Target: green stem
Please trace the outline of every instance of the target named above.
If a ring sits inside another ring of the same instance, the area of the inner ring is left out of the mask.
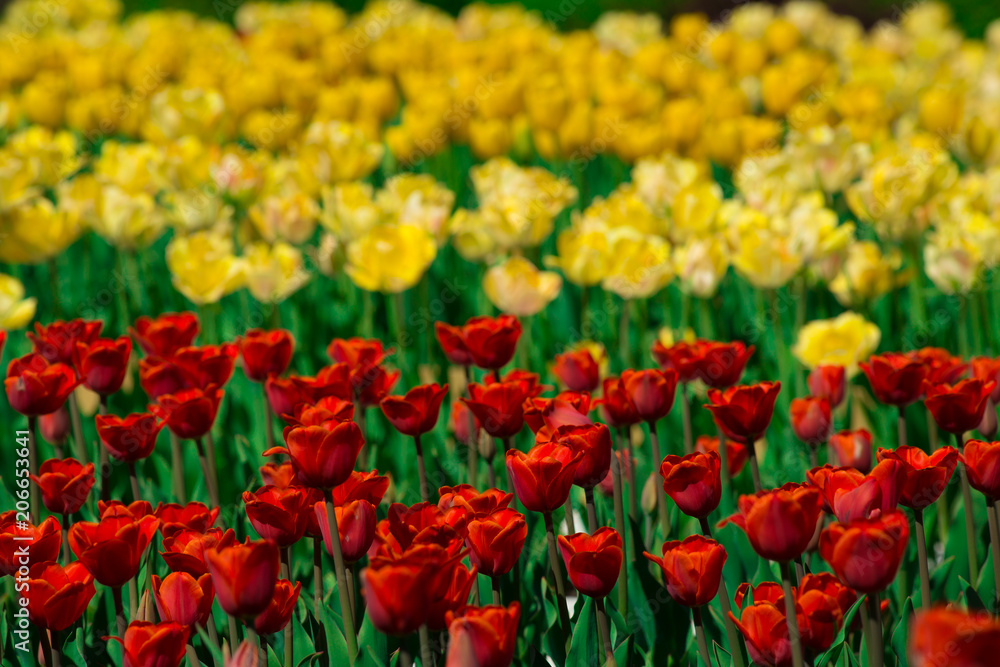
[[[566,601],[565,586],[562,573],[551,512],[543,512],[546,531],[550,564],[555,585],[557,600],[557,607],[560,619],[560,627],[564,643],[570,635],[571,630],[569,613]]]
[[[107,502],[110,498],[110,474],[111,470],[110,465],[109,453],[106,447],[99,446],[99,459],[101,486],[100,491],[101,500]],[[104,395],[100,395],[99,414],[103,416],[108,415],[108,397]]]
[[[744,667],[743,645],[741,636],[729,615],[731,610],[730,599],[724,577],[720,577],[720,582],[717,596],[719,600],[730,650],[733,667]],[[700,522],[701,529],[704,536],[712,539],[712,531],[707,517],[701,517]]]
[[[978,558],[976,544],[976,531],[974,517],[974,505],[967,474],[966,464],[959,465],[963,503],[963,512],[965,516],[968,563],[969,582],[976,582],[978,578]],[[956,434],[955,436],[959,451],[964,453],[964,441],[961,434]]]
[[[683,436],[684,450],[686,455],[694,452],[689,395],[688,394],[689,389],[687,381],[680,383],[681,395],[681,404],[683,431]]]
[[[598,523],[593,488],[591,487],[585,489],[585,498],[588,522],[588,530],[592,536],[598,529]]]
[[[349,664],[353,667],[358,652],[353,613],[349,596],[345,564],[342,551],[332,491],[328,489],[326,503],[328,526],[335,565],[335,569],[345,638],[347,642]]]
[[[424,624],[419,627],[419,638],[421,654],[421,667],[432,667],[433,663],[433,658],[429,636],[429,631],[427,625]]]
[[[663,539],[666,541],[670,533],[670,527],[666,494],[663,488],[662,484],[658,483],[656,499],[658,516]],[[651,421],[648,424],[650,433],[654,470],[658,471],[661,463],[663,459],[661,455],[657,430],[655,422]]]
[[[81,464],[85,465],[89,462],[89,458],[83,433],[81,416],[75,392],[71,392],[68,399],[68,410],[70,414],[73,434],[75,457],[79,460]]]
[[[698,648],[700,656],[706,667],[712,667],[712,664],[704,631],[700,607],[693,607],[691,608]]]
[[[793,667],[803,667],[804,663],[800,636],[795,605],[795,599],[792,591],[790,562],[782,562],[780,566],[782,577],[786,615],[792,655]]]
[[[177,502],[183,505],[186,504],[186,494],[184,474],[183,452],[181,442],[177,435],[172,431],[170,431],[171,458],[173,493]]]
[[[422,449],[421,439],[419,435],[415,435],[414,441],[417,457],[421,500],[424,502],[429,502],[429,490],[426,471],[425,462]]]
[[[922,509],[915,509],[914,512],[917,528],[916,533],[921,589],[921,605],[922,609],[929,609],[931,604],[931,596],[927,556],[926,537]]]
[[[729,516],[733,507],[732,481],[728,461],[728,453],[726,436],[721,427],[717,425],[718,438],[719,442],[717,450],[720,460],[721,482],[722,491],[721,496],[721,508],[723,516]]]
[[[595,598],[595,615],[598,627],[600,638],[602,642],[605,656],[605,667],[617,667],[610,635],[608,620],[603,597]]]
[[[995,509],[995,502],[991,499],[987,497],[987,510],[992,550],[992,561],[994,573],[994,614],[1000,614],[1000,524]]]
[[[39,467],[37,447],[37,426],[38,418],[33,416],[28,416],[29,465],[29,471],[31,475],[37,476]],[[40,518],[39,510],[40,498],[40,491],[37,484],[31,484],[29,493],[30,499],[30,515],[32,524],[38,526]]]
[[[883,667],[884,660],[883,633],[880,599],[878,593],[872,593],[867,595],[869,633],[868,641],[871,646],[871,652],[870,667]]]

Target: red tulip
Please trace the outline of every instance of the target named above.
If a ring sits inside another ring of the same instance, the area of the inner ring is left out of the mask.
[[[388,489],[390,482],[389,477],[379,475],[377,469],[367,472],[352,471],[347,480],[332,490],[332,495],[335,506],[340,506],[356,500],[365,500],[375,506],[380,504]]]
[[[821,514],[822,504],[819,490],[811,486],[789,483],[779,488],[761,491],[753,495],[741,495],[738,501],[739,512],[728,519],[744,530],[753,548],[760,557],[779,562],[790,562],[806,551],[815,532]]]
[[[158,435],[165,424],[149,413],[135,413],[123,418],[113,415],[99,415],[95,417],[97,432],[102,443],[112,457],[119,461],[132,462],[147,458],[153,453]]]
[[[106,516],[131,516],[133,519],[138,520],[146,516],[155,515],[151,505],[148,501],[138,500],[126,504],[121,501],[115,500],[107,501],[97,500],[98,512],[98,517],[103,518]]]
[[[151,413],[164,420],[167,426],[179,439],[201,439],[211,430],[217,415],[218,409],[224,394],[223,390],[210,385],[207,389],[189,389],[173,394],[161,396],[147,408]]]
[[[456,441],[470,447],[475,444],[479,434],[482,430],[481,424],[462,399],[458,399],[452,403],[449,415],[449,429],[454,433]]]
[[[266,667],[266,660],[261,657],[261,652],[257,641],[252,642],[248,639],[244,639],[233,653],[230,659],[224,662],[224,667]]]
[[[139,317],[129,332],[147,356],[156,357],[168,357],[181,348],[190,346],[198,335],[200,326],[198,318],[195,314],[188,312],[180,313],[164,313],[153,319],[146,316]]]
[[[469,484],[462,484],[455,487],[442,487],[438,489],[439,496],[438,507],[445,512],[448,523],[452,525],[457,521],[450,514],[462,513],[469,520],[491,514],[499,510],[507,508],[514,495],[495,488],[486,490],[481,493]]]
[[[844,367],[839,365],[820,365],[813,369],[808,376],[807,383],[811,395],[820,398],[825,398],[833,409],[842,403],[845,396],[846,382],[846,371]]]
[[[0,330],[0,355],[2,355],[3,349],[5,345],[7,338],[7,332],[3,330]]]
[[[242,496],[246,512],[252,526],[261,538],[272,540],[280,547],[288,547],[301,539],[307,526],[308,515],[313,509],[307,503],[306,492],[300,487],[289,487],[283,490],[272,486],[265,486],[254,492],[244,491]]]
[[[379,405],[382,400],[387,397],[401,376],[400,371],[390,371],[379,365],[371,368],[370,372],[360,384],[355,383],[354,388],[358,395],[358,400],[362,406],[367,407]],[[352,374],[352,382],[354,378]]]
[[[681,541],[670,541],[663,544],[661,558],[644,551],[644,556],[662,569],[666,588],[674,600],[687,607],[698,607],[708,604],[716,596],[722,577],[722,569],[727,557],[724,547],[715,540],[698,535],[693,535]]]
[[[26,605],[29,620],[36,625],[54,632],[65,630],[81,618],[95,592],[93,577],[81,562],[72,562],[64,567],[53,561],[39,561],[34,562],[17,580],[22,605]],[[35,545],[31,545],[32,551]]]
[[[301,583],[297,582],[293,585],[289,580],[278,580],[274,590],[274,596],[264,611],[255,618],[254,627],[258,635],[267,635],[279,632],[285,628],[290,621],[300,595]]]
[[[901,465],[904,473],[904,481],[899,499],[899,503],[906,507],[917,510],[922,510],[937,500],[946,487],[960,458],[958,450],[952,447],[942,447],[929,456],[920,448],[909,446],[901,446],[894,451],[880,448],[877,453],[877,457],[880,462],[888,460],[898,461]]]
[[[68,438],[71,425],[71,419],[65,403],[64,405],[52,413],[40,416],[38,422],[39,431],[44,439],[51,444],[60,448],[65,443]]]
[[[72,457],[64,459],[49,459],[42,463],[38,475],[30,475],[31,480],[40,488],[43,503],[50,512],[62,515],[69,515],[78,511],[86,500],[95,482],[94,474],[95,466],[91,463],[84,465]]]
[[[733,440],[726,439],[726,445],[727,465],[730,477],[735,477],[740,473],[748,460],[749,454],[746,446]],[[703,453],[714,452],[718,453],[719,443],[719,437],[703,435],[697,438],[695,444],[695,451]]]
[[[281,375],[286,371],[290,362],[295,346],[294,339],[289,331],[282,329],[269,330],[251,329],[246,332],[245,336],[238,339],[237,343],[245,374],[248,379],[255,382],[263,382],[271,375]]]
[[[175,622],[166,622],[155,624],[145,621],[133,621],[128,627],[123,640],[116,637],[108,637],[123,646],[123,667],[178,667],[184,657],[191,629]]]
[[[35,333],[29,332],[25,335],[33,344],[35,352],[43,357],[51,363],[72,364],[77,342],[88,345],[97,339],[103,327],[103,322],[79,319],[68,321],[56,321],[44,326],[40,323],[35,323]]]
[[[857,593],[840,583],[833,574],[824,572],[817,574],[810,573],[803,576],[796,595],[796,612],[802,643],[806,648],[816,652],[825,651],[831,646],[843,622],[844,615],[857,599]]]
[[[47,561],[53,561],[58,559],[62,542],[61,527],[59,521],[54,517],[49,517],[41,522],[37,527],[28,522],[19,520],[15,509],[0,513],[0,576],[13,575],[22,567]],[[29,556],[25,558],[24,551],[25,544],[30,544]],[[27,573],[26,569],[22,572]]]
[[[4,381],[7,398],[12,408],[23,415],[32,416],[47,415],[59,409],[80,382],[71,366],[61,362],[51,363],[39,354],[32,353],[10,361],[7,370],[7,377]]]
[[[330,489],[346,481],[350,476],[364,442],[360,429],[355,422],[331,423],[330,427],[316,426],[286,428],[284,436],[288,448],[276,447],[263,453],[267,456],[277,453],[283,453],[289,456],[299,482],[305,486],[322,489]]]
[[[782,583],[766,581],[754,586],[749,583],[742,583],[738,586],[734,596],[734,602],[738,607],[742,607],[745,596],[749,591],[752,595],[753,604],[767,602],[776,605],[779,609],[784,610],[784,591]],[[795,587],[792,588],[794,593]]]
[[[520,322],[513,315],[502,315],[496,318],[485,316],[473,317],[460,327],[453,326],[440,322],[435,322],[435,334],[450,362],[457,365],[474,365],[486,369],[499,369],[506,365],[513,357],[522,329]]]
[[[603,382],[602,398],[598,402],[601,406],[606,422],[612,427],[620,428],[627,427],[642,421],[625,388],[622,378],[606,378]]]
[[[469,559],[481,573],[491,577],[507,574],[515,565],[522,552],[527,535],[527,527],[524,515],[514,510],[503,508],[482,516],[470,519],[467,526],[466,544],[470,550]]]
[[[781,387],[780,382],[764,382],[754,385],[735,386],[725,390],[712,389],[707,392],[710,404],[705,406],[712,412],[715,421],[727,437],[749,446],[764,434],[771,420],[776,399]]]
[[[880,463],[867,475],[853,468],[834,468],[828,464],[811,470],[807,474],[810,483],[817,487],[822,495],[825,510],[834,514],[839,521],[846,522],[858,518],[866,518],[876,511],[883,513],[895,509],[904,487],[906,476],[905,466],[898,460],[887,460]]]
[[[588,416],[591,405],[591,397],[589,393],[583,392],[563,391],[553,398],[534,397],[526,399],[523,404],[524,420],[532,431],[536,433],[544,427],[548,426],[554,429],[565,425],[582,425],[591,424],[592,420]]]
[[[273,413],[277,415],[294,414],[297,406],[304,403],[312,403],[313,399],[309,380],[295,377],[283,378],[271,376],[266,379],[264,386],[269,405]]]
[[[661,462],[660,473],[664,480],[663,485],[665,491],[674,501],[685,515],[700,518],[705,518],[718,507],[721,497],[721,461],[716,451],[707,454],[695,453],[684,456],[669,455]]]
[[[426,624],[429,630],[437,632],[447,628],[446,618],[448,614],[453,613],[466,606],[468,602],[472,587],[477,581],[478,573],[474,565],[471,569],[459,562],[450,566],[449,570],[446,576],[447,586],[441,588],[437,597],[428,599],[427,618]]]
[[[461,399],[474,414],[484,430],[490,435],[496,438],[507,439],[513,437],[522,430],[524,423],[523,403],[526,397],[525,387],[519,382],[513,381],[484,385],[473,383],[469,385],[470,399]]]
[[[259,471],[263,482],[266,485],[274,486],[280,489],[285,489],[292,485],[297,483],[294,470],[290,462],[277,463],[269,462],[259,467]]]
[[[226,546],[218,545],[214,548],[205,550],[204,557],[215,588],[219,604],[227,614],[246,619],[254,617],[266,609],[273,596],[279,573],[279,547],[270,540],[252,541],[248,538],[244,543],[236,543]]]
[[[688,383],[698,378],[698,368],[708,341],[698,340],[692,343],[685,341],[680,341],[668,347],[658,340],[653,343],[652,355],[663,370],[672,369],[677,372],[679,382]]]
[[[1000,357],[996,358],[986,357],[973,357],[970,362],[970,369],[972,377],[983,380],[985,382],[994,381],[996,384],[990,398],[994,404],[1000,403]]]
[[[427,545],[432,544],[446,549],[452,555],[457,554],[462,550],[464,537],[454,526],[448,523],[449,517],[438,506],[422,501],[410,507],[397,503],[390,505],[387,518],[376,524],[376,537],[370,555],[386,558],[395,558],[416,545]],[[464,532],[464,526],[459,526]]]
[[[384,398],[381,402],[381,408],[386,417],[396,430],[405,435],[416,437],[433,430],[437,422],[441,405],[448,391],[448,385],[441,386],[435,383],[412,388],[403,397],[391,396]]]
[[[771,602],[756,602],[743,610],[739,619],[730,611],[730,616],[745,639],[749,656],[755,664],[785,667],[792,665],[792,655],[788,632],[788,624],[783,609]]]
[[[374,540],[376,528],[376,510],[374,505],[367,500],[359,499],[334,507],[344,561],[349,564],[359,561],[368,551]],[[313,511],[322,535],[327,552],[332,556],[333,552],[326,502],[315,502]]]
[[[132,348],[132,340],[125,335],[115,339],[97,339],[89,343],[77,342],[74,352],[73,364],[84,385],[96,393],[106,396],[117,392],[121,387],[125,377]]]
[[[828,443],[833,459],[841,466],[855,468],[862,472],[867,472],[872,469],[872,433],[863,429],[841,431],[830,436]]]
[[[462,554],[453,554],[438,545],[422,544],[405,551],[396,558],[374,557],[361,576],[367,613],[376,629],[389,635],[402,636],[413,633],[428,620],[428,602],[442,597],[451,584],[453,566],[461,559]]]
[[[556,355],[552,371],[562,384],[572,391],[580,391],[593,392],[600,384],[600,366],[588,349],[582,348]]]
[[[749,359],[755,351],[755,346],[747,346],[739,341],[728,343],[709,341],[699,341],[698,358],[696,362],[696,369],[697,377],[710,387],[721,389],[733,386],[739,382]]]
[[[927,376],[927,367],[921,362],[906,354],[894,353],[872,356],[867,363],[858,364],[868,379],[877,400],[884,404],[902,407],[917,401],[923,394],[923,383]]]
[[[619,451],[614,453],[618,460],[622,479],[627,479],[636,460],[626,452]],[[611,497],[613,493],[613,480],[611,470],[602,480],[597,487],[600,492],[607,497]]]
[[[115,506],[111,508],[102,515],[99,522],[78,522],[71,527],[68,537],[72,551],[99,583],[114,588],[122,586],[138,574],[141,559],[157,530],[160,521],[155,517],[147,515],[137,519],[127,508]]]
[[[454,613],[449,613],[446,618],[450,639],[446,667],[467,667],[472,664],[481,667],[510,667],[516,646],[517,632],[520,615],[520,604],[515,601],[506,608],[500,606],[466,607]]]
[[[1000,442],[988,442],[980,440],[971,440],[965,443],[961,457],[967,473],[969,485],[982,493],[989,499],[995,501],[1000,499]]]
[[[956,382],[969,366],[961,358],[951,355],[948,351],[942,348],[927,347],[907,353],[910,357],[924,365],[927,371],[925,380],[931,384],[951,384]]]
[[[179,623],[184,626],[205,625],[210,617],[215,596],[211,576],[206,573],[197,578],[185,572],[173,572],[163,579],[154,574],[151,579],[153,597],[161,620]]]
[[[598,423],[580,426],[560,426],[553,435],[553,439],[583,455],[574,475],[574,484],[586,489],[590,489],[597,485],[609,472],[611,463],[612,447],[610,432],[606,425]]]
[[[526,454],[511,448],[506,454],[506,465],[517,497],[528,510],[540,512],[551,512],[565,504],[574,480],[576,469],[583,458],[583,454],[557,442],[547,444],[537,445]]]
[[[393,350],[385,350],[381,342],[373,339],[353,338],[349,339],[334,339],[327,348],[328,356],[336,363],[346,364],[353,393],[363,405],[376,405],[386,396],[399,377],[399,372],[389,373],[381,365],[387,355],[392,354]]]
[[[665,370],[648,369],[639,371],[627,370],[622,373],[621,384],[636,412],[639,418],[643,421],[654,423],[668,414],[673,406],[677,382],[677,373],[671,369]]]
[[[230,343],[219,345],[209,345],[197,347],[188,347],[177,350],[170,359],[184,369],[192,387],[207,390],[210,386],[222,387],[229,382],[234,372],[236,359],[240,353],[237,345]]]
[[[825,398],[808,397],[793,399],[790,406],[790,420],[793,431],[798,438],[810,446],[814,447],[827,441],[832,431],[833,424],[830,404]]]
[[[189,370],[180,364],[175,358],[148,357],[139,361],[139,383],[143,390],[152,400],[156,400],[161,396],[178,393],[196,386],[195,378],[191,376]]]
[[[981,423],[991,393],[996,385],[993,381],[985,381],[978,379],[967,379],[952,385],[943,384],[933,385],[925,383],[924,388],[926,397],[924,403],[941,429],[953,434],[960,434],[974,429]]]
[[[987,612],[965,611],[949,607],[917,610],[909,628],[907,654],[912,667],[983,667],[996,663],[996,657],[1000,651],[1000,624]]]
[[[893,510],[871,519],[856,519],[848,523],[834,523],[820,534],[819,554],[831,567],[844,584],[862,593],[876,593],[886,589],[893,581],[905,554],[909,533],[909,525],[906,517],[900,510]]]
[[[155,511],[155,516],[161,521],[161,532],[165,535],[170,531],[179,528],[185,528],[204,532],[213,526],[220,512],[218,507],[211,508],[200,502],[192,501],[183,506],[176,503],[159,504]]]
[[[575,588],[581,593],[590,597],[602,598],[608,595],[617,582],[622,565],[623,553],[621,536],[613,529],[608,527],[601,527],[592,536],[584,533],[558,537],[558,545],[570,579]]]
[[[203,533],[196,530],[178,527],[165,534],[163,540],[163,550],[160,554],[172,572],[185,572],[196,578],[208,573],[208,567],[205,560],[205,551],[217,548],[224,548],[232,545],[235,541],[235,534],[231,529],[223,533],[222,529],[217,528],[208,530]]]

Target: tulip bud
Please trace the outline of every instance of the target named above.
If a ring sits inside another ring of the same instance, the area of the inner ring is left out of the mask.
[[[62,446],[66,441],[68,436],[70,425],[69,413],[64,405],[54,412],[40,417],[39,422],[39,428],[42,436],[49,443],[55,446]]]
[[[643,486],[640,498],[641,507],[645,513],[650,514],[656,510],[658,499],[657,486],[658,480],[655,472],[650,474]]]
[[[987,406],[982,419],[977,429],[985,438],[991,439],[996,436],[998,429],[998,423],[996,407],[991,399],[988,399]]]

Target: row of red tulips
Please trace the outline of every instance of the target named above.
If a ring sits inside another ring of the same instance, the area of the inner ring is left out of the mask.
[[[195,346],[198,318],[187,313],[139,319],[127,338],[101,339],[101,323],[78,320],[38,327],[30,337],[36,351],[9,363],[5,388],[11,407],[27,417],[31,488],[30,521],[18,511],[3,514],[0,543],[3,571],[24,583],[23,604],[36,627],[46,666],[59,663],[63,633],[80,619],[95,594],[94,580],[111,591],[126,665],[177,665],[186,655],[198,666],[194,627],[212,654],[235,647],[232,664],[256,664],[258,637],[284,631],[285,664],[292,661],[292,624],[302,587],[292,576],[289,548],[308,536],[314,550],[313,615],[326,623],[322,551],[333,559],[346,659],[354,664],[360,616],[389,636],[419,635],[423,666],[436,660],[429,633],[448,630],[448,665],[509,665],[514,657],[521,606],[517,600],[502,600],[504,578],[520,579],[529,520],[521,508],[544,519],[558,627],[567,639],[572,632],[564,572],[575,590],[591,599],[605,660],[614,665],[616,649],[604,600],[618,587],[617,611],[628,619],[629,569],[643,536],[631,535],[624,516],[637,516],[631,427],[647,424],[652,461],[662,462],[655,507],[662,555],[643,554],[662,571],[662,581],[673,600],[691,609],[701,660],[712,666],[701,609],[718,598],[733,665],[744,665],[743,647],[757,664],[797,666],[826,652],[860,609],[870,664],[882,664],[882,594],[896,578],[912,530],[901,506],[914,511],[921,577],[921,613],[911,650],[915,664],[931,665],[938,652],[957,646],[964,657],[1000,648],[1000,624],[954,611],[934,610],[922,518],[959,468],[967,527],[970,582],[979,574],[971,491],[986,496],[996,581],[1000,582],[1000,531],[994,502],[1000,497],[1000,443],[963,439],[966,432],[995,436],[1000,360],[979,358],[968,364],[940,350],[879,355],[861,366],[878,401],[901,408],[922,399],[940,430],[954,434],[957,444],[930,451],[907,445],[902,418],[898,448],[873,450],[865,432],[833,432],[833,410],[845,399],[845,369],[821,366],[808,376],[811,395],[791,402],[792,429],[809,448],[813,464],[806,481],[763,490],[756,445],[767,433],[781,384],[738,385],[754,349],[741,344],[698,341],[653,349],[661,369],[632,370],[602,380],[598,363],[585,349],[557,356],[552,370],[566,390],[548,399],[538,374],[518,369],[499,374],[513,357],[522,330],[515,317],[476,317],[460,328],[439,323],[435,332],[446,355],[470,380],[450,412],[456,439],[468,446],[468,484],[441,488],[433,505],[421,438],[435,428],[449,385],[425,384],[391,397],[400,375],[385,364],[389,352],[378,341],[334,339],[327,351],[333,363],[312,376],[286,375],[295,345],[289,332],[252,330],[232,344]],[[242,496],[245,513],[260,539],[239,542],[234,531],[216,527],[220,504],[216,456],[211,431],[238,359],[248,379],[261,384],[268,425],[262,456],[278,457],[260,468],[263,486]],[[376,405],[396,430],[414,441],[422,502],[409,507],[394,502],[380,521],[377,512],[391,482],[367,465],[365,414]],[[731,598],[722,575],[727,550],[712,538],[711,513],[732,507],[732,479],[748,461],[756,493],[740,496],[730,521],[742,529],[758,556],[778,564],[782,582],[741,585]],[[98,482],[83,440],[73,390],[81,384],[102,397],[96,428],[102,445],[97,521],[70,523]],[[141,497],[137,463],[151,456],[163,426],[170,432],[175,503],[154,508]],[[107,414],[108,396],[120,390],[128,372],[133,338],[143,352],[138,381],[151,400],[148,412],[123,417]],[[182,440],[194,441],[210,504],[188,503],[182,461]],[[689,397],[695,382],[704,383],[719,438],[693,438]],[[657,425],[673,408],[680,388],[684,454],[662,456]],[[133,497],[129,505],[109,498],[108,457],[127,464]],[[698,520],[703,534],[671,541],[668,496],[682,513]],[[573,486],[584,490],[587,533],[573,527]],[[603,526],[593,491],[610,485],[614,511]],[[56,457],[38,465],[38,430],[56,446]],[[802,555],[815,548],[832,572],[809,572]],[[479,606],[479,574],[493,580],[493,605]],[[220,639],[213,614],[215,600],[229,619],[228,639]],[[158,531],[168,575],[158,578],[152,550]],[[30,564],[18,561],[15,537],[33,539]],[[840,467],[816,465],[820,446],[828,442]],[[535,445],[523,453],[513,443],[527,423]],[[275,445],[272,413],[284,420],[283,446]],[[485,456],[489,488],[480,494],[479,455]],[[566,507],[567,535],[558,535],[554,515]],[[502,450],[506,482],[496,481],[495,452]],[[76,458],[61,457],[71,429]],[[353,569],[367,559],[356,591]],[[61,518],[40,519],[40,505]],[[130,587],[130,611],[124,610],[124,587]],[[597,407],[604,423],[590,418]]]

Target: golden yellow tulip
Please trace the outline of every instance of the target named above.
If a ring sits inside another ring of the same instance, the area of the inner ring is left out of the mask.
[[[241,288],[245,283],[245,261],[235,256],[232,238],[212,231],[201,231],[190,235],[174,237],[166,248],[166,260],[175,288],[193,303],[200,305],[216,303],[225,296]]]
[[[58,255],[78,239],[82,231],[81,214],[73,210],[59,207],[45,197],[34,197],[4,211],[0,211],[0,261],[14,264],[21,263],[38,263]]]
[[[625,299],[643,299],[651,297],[670,282],[674,276],[669,243],[660,237],[622,229],[612,235],[612,244],[608,262],[608,271],[602,282],[602,288]]]
[[[849,246],[841,270],[829,285],[830,290],[843,305],[849,306],[867,303],[880,296],[893,290],[905,282],[906,276],[900,273],[902,258],[898,250],[892,249],[885,256],[877,243],[870,241],[859,241]]]
[[[365,290],[387,293],[398,293],[406,290],[418,283],[436,256],[436,245],[432,236],[425,229],[412,225],[397,225],[381,224],[372,228],[367,234],[350,242],[346,249],[346,272],[355,285]]]
[[[811,369],[821,365],[839,365],[844,366],[849,377],[853,377],[859,371],[858,362],[867,359],[877,349],[881,336],[879,328],[859,314],[849,311],[832,319],[818,320],[806,323],[799,331],[796,342],[791,350],[794,356],[807,367]]]
[[[0,330],[15,330],[25,328],[34,317],[38,301],[34,297],[26,298],[24,285],[18,280],[10,275],[0,274]]]

